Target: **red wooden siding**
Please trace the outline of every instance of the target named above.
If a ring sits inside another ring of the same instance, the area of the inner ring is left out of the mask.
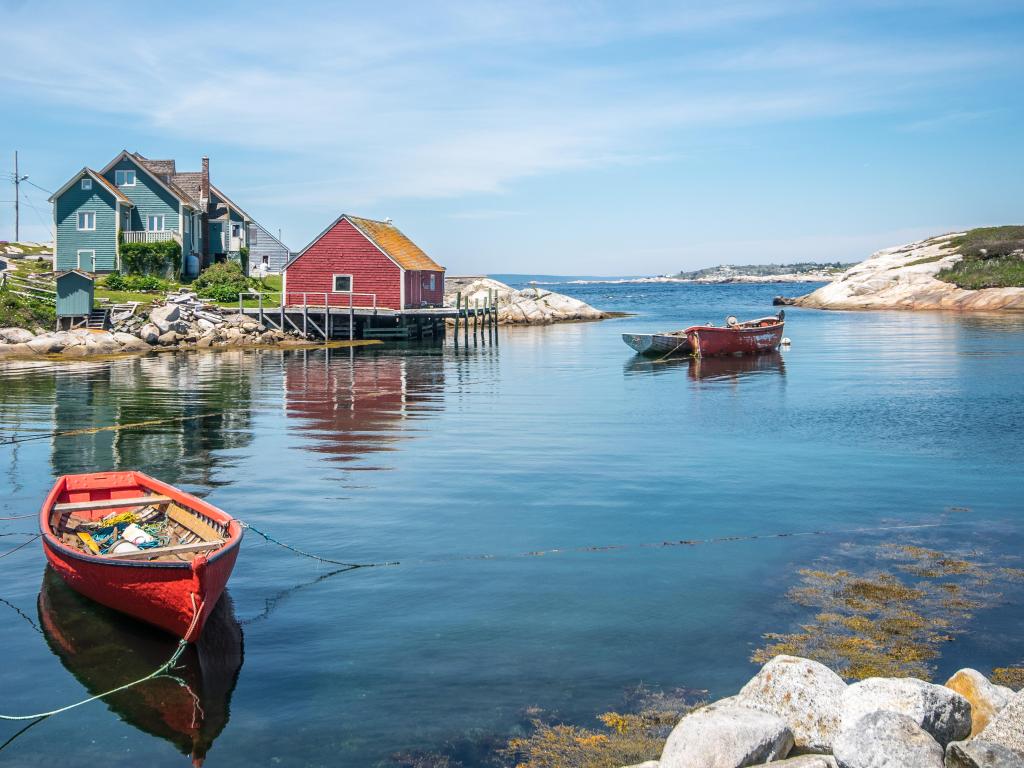
[[[354,302],[356,306],[371,306],[372,298],[358,294],[375,294],[377,307],[401,309],[401,294],[402,275],[399,267],[345,219],[337,223],[313,244],[286,269],[287,304],[298,304],[302,302],[302,293],[319,294],[308,298],[310,304],[322,303],[325,291],[331,306],[348,306],[349,295],[333,292],[333,274],[352,274],[353,281]]]
[[[443,301],[444,272],[411,270],[405,273],[406,297],[406,306],[415,308],[424,303],[431,305],[441,305]],[[434,290],[430,289],[430,275],[434,275]]]

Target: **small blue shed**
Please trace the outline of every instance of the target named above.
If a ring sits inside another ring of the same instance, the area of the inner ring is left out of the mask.
[[[87,324],[93,309],[94,295],[94,279],[90,274],[77,270],[62,271],[56,275],[56,310],[58,326],[74,327]]]

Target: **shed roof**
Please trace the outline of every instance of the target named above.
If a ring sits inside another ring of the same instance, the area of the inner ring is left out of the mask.
[[[380,249],[404,269],[409,270],[440,271],[444,270],[392,223],[346,215],[342,216],[358,229]]]
[[[72,274],[85,278],[91,282],[94,281],[94,276],[88,273],[78,269],[73,269],[56,272],[53,279],[58,280]]]

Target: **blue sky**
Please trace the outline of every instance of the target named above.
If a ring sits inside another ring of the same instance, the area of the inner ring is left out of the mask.
[[[178,3],[174,5],[0,1],[3,54],[0,78],[0,167],[6,174],[15,148],[32,182],[52,191],[84,164],[100,168],[124,147],[154,158],[174,157],[183,170],[198,170],[201,155],[209,154],[214,183],[297,250],[341,212],[391,219],[453,273],[650,274],[731,262],[861,259],[875,249],[954,229],[1024,221],[1021,179],[1024,175],[1024,4],[1003,2],[806,2],[799,0],[603,3]],[[49,239],[47,194],[26,187],[22,239]],[[0,197],[0,239],[13,236],[12,187]]]

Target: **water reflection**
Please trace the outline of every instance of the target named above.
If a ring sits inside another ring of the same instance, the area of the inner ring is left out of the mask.
[[[442,407],[445,376],[443,355],[439,353],[414,356],[391,350],[355,353],[352,349],[302,351],[285,359],[285,412],[291,418],[295,418],[297,428],[314,434],[317,440],[303,443],[303,448],[328,455],[332,460],[349,461],[370,453],[391,450],[394,442],[407,437],[408,423]]]
[[[226,449],[247,447],[251,441],[251,405],[254,382],[261,368],[241,352],[199,355],[164,355],[130,359],[102,366],[60,368],[53,373],[53,423],[56,433],[83,429],[83,433],[52,440],[52,465],[55,474],[144,467],[171,483],[188,482],[211,486],[216,469],[227,460],[216,454]],[[141,428],[88,432],[93,429],[159,421]]]
[[[688,356],[681,356],[658,359],[637,355],[626,364],[625,369],[626,374],[644,374],[655,375],[667,373],[685,368],[689,379],[696,381],[724,379],[737,381],[747,376],[759,374],[777,374],[785,377],[785,363],[782,354],[777,351],[754,355],[696,358]]]
[[[121,720],[146,733],[167,740],[199,766],[230,719],[230,703],[243,661],[243,636],[229,595],[225,593],[215,608],[198,642],[188,647],[171,673],[110,696],[102,700]],[[38,599],[39,621],[49,647],[69,672],[93,695],[146,676],[170,657],[178,643],[175,638],[88,600],[69,588],[54,571],[46,569]]]

